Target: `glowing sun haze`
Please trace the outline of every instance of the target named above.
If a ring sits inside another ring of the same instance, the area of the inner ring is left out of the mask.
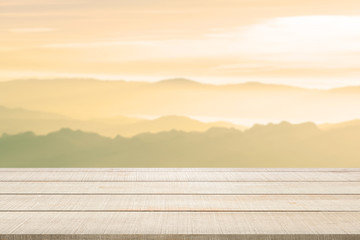
[[[104,79],[117,79],[151,81],[172,77],[184,77],[199,81],[218,84],[252,81],[302,86],[313,88],[328,88],[350,85],[360,85],[360,0],[318,0],[314,1],[286,0],[120,0],[51,0],[1,0],[0,8],[0,80],[9,80],[15,78],[90,77]]]

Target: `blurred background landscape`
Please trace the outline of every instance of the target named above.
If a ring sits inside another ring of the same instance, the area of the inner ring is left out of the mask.
[[[360,2],[352,0],[316,1],[252,0],[195,0],[191,1],[137,0],[106,1],[84,0],[71,1],[63,0],[3,0],[0,6],[0,167],[360,167],[360,12]]]

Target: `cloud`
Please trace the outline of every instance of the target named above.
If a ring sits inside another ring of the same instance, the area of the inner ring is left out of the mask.
[[[147,77],[162,76],[214,77],[219,78],[236,78],[250,76],[269,77],[273,76],[291,78],[302,76],[315,78],[337,76],[339,84],[359,75],[360,63],[360,16],[321,15],[309,16],[276,17],[259,20],[255,22],[235,22],[236,26],[229,26],[235,21],[228,21],[220,27],[216,24],[194,25],[205,28],[196,32],[188,22],[173,22],[168,17],[166,23],[145,17],[131,14],[114,16],[107,12],[106,18],[101,14],[93,20],[102,20],[98,22],[88,22],[87,18],[74,22],[69,18],[58,18],[62,24],[45,22],[55,28],[42,27],[37,24],[11,24],[5,30],[17,25],[24,28],[13,28],[4,35],[0,49],[1,53],[2,68],[44,71],[97,73],[106,75],[117,74],[132,76],[146,75]],[[56,34],[35,34],[50,32],[58,29],[67,29]],[[16,39],[19,35],[9,33],[30,34],[20,40]],[[82,10],[80,14],[90,14],[94,17],[94,12]],[[128,21],[128,25],[114,23],[118,21]],[[121,8],[115,11],[135,11]],[[141,12],[152,9],[143,8],[138,11]],[[4,53],[14,49],[17,53]],[[106,11],[105,7],[96,11]],[[36,26],[28,29],[23,26]],[[112,25],[107,23],[113,21]],[[192,18],[189,22],[194,22]]]
[[[39,27],[41,28],[14,28],[9,30],[10,32],[17,33],[36,33],[51,32],[56,30],[53,28],[43,28]]]
[[[330,52],[355,51],[360,51],[360,46],[359,42],[360,38],[360,16],[297,16],[295,17],[285,17],[269,19],[256,24],[245,26],[226,32],[218,32],[208,35],[209,38],[227,41],[233,41],[238,43],[234,50],[238,52],[254,54],[261,53],[289,53],[294,54]]]

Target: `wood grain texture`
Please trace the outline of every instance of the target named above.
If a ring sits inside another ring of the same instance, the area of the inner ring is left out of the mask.
[[[121,195],[126,194],[157,194],[161,195],[172,194],[192,194],[196,195],[209,194],[213,195],[220,194],[230,194],[234,195],[247,194],[339,194],[343,195],[350,194],[360,194],[360,184],[357,182],[0,182],[0,194],[91,194],[117,194]]]
[[[360,168],[0,168],[0,172],[360,172]]]
[[[242,182],[254,182],[259,181],[263,182],[284,181],[319,181],[323,182],[346,181],[356,181],[360,183],[360,172],[200,172],[183,172],[179,171],[167,172],[111,172],[88,172],[85,171],[81,172],[1,172],[0,177],[0,181],[19,181],[34,182],[32,181],[49,182],[53,181],[60,182],[72,181],[95,182],[107,181],[124,182],[130,181],[161,182],[217,182]]]
[[[165,212],[157,213],[148,212],[138,213],[131,212],[109,213],[67,213],[61,212],[55,213],[31,212],[13,213],[6,212],[1,214],[0,231],[3,234],[118,234],[231,234],[282,234],[286,233],[295,234],[360,234],[360,213],[334,213],[330,212],[324,213],[276,213],[272,212],[258,213],[187,213],[182,212],[174,213]]]
[[[0,169],[0,240],[86,239],[119,240],[141,239],[164,240],[314,240],[360,240],[360,169],[134,169]]]
[[[69,234],[38,234],[40,235],[32,234],[17,234],[1,235],[0,233],[0,238],[3,240],[74,240],[123,240],[359,240],[359,234],[296,234],[137,234],[133,235],[125,234]]]
[[[171,211],[175,212],[180,211],[211,211],[215,212],[224,211],[327,211],[355,211],[360,212],[360,195],[257,195],[158,195],[95,195],[90,197],[81,195],[0,195],[0,211]]]

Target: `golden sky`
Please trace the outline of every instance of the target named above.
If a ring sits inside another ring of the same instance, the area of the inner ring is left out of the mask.
[[[360,85],[360,0],[101,0],[0,0],[0,80],[8,80],[16,78],[79,77],[152,81],[173,77],[184,77],[199,81],[216,84],[255,81],[303,86],[313,88],[328,88],[347,85]]]

